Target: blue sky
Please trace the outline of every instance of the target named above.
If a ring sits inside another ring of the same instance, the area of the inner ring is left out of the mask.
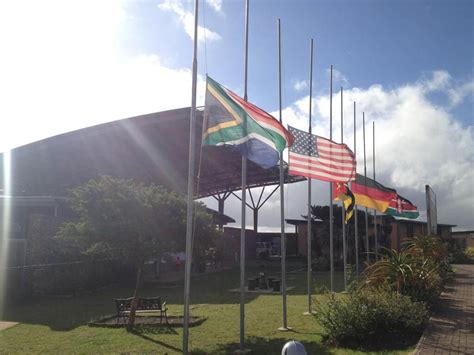
[[[459,81],[472,80],[473,36],[473,5],[472,1],[303,1],[250,1],[249,77],[249,96],[269,110],[277,109],[277,43],[276,20],[281,18],[284,74],[286,84],[299,80],[306,80],[308,76],[309,38],[315,39],[314,90],[321,91],[328,90],[328,78],[325,71],[331,64],[347,78],[348,82],[338,82],[346,86],[369,86],[374,83],[380,83],[388,88],[395,87],[414,81],[434,70],[444,69]],[[223,1],[221,13],[214,11],[209,6],[201,5],[200,23],[220,35],[222,39],[215,41],[206,40],[206,51],[203,44],[199,48],[199,73],[207,73],[241,92],[243,84],[243,33],[244,11],[243,1]],[[182,25],[167,11],[156,11],[154,2],[139,2],[130,5],[130,12],[134,17],[130,22],[131,34],[124,40],[124,46],[129,55],[135,55],[143,52],[144,48],[148,51],[162,53],[166,64],[177,68],[188,67],[192,55],[191,38],[181,30]],[[288,102],[298,98],[298,93],[287,87],[284,91]],[[467,123],[469,103],[458,109]],[[185,2],[182,7],[189,11],[193,10],[192,2]],[[138,29],[149,26],[151,31],[145,35]]]
[[[473,2],[469,0],[429,1],[348,0],[344,1],[288,1],[252,0],[250,4],[249,79],[248,93],[250,101],[275,114],[278,107],[277,19],[281,18],[283,61],[283,121],[306,130],[308,111],[309,39],[315,39],[313,115],[313,130],[320,135],[329,136],[329,66],[334,64],[334,135],[339,140],[340,97],[338,88],[344,85],[344,140],[352,145],[352,101],[357,101],[357,130],[359,171],[361,171],[361,111],[366,112],[367,136],[371,138],[371,125],[374,120],[377,128],[377,178],[386,185],[393,187],[424,210],[424,184],[431,184],[439,196],[439,221],[458,225],[460,229],[474,229],[474,207],[473,44]],[[70,1],[66,0],[16,1],[0,2],[0,42],[3,48],[0,58],[0,115],[4,124],[0,134],[0,151],[64,132],[108,121],[190,105],[192,48],[193,1],[135,0]],[[209,0],[200,4],[200,19],[198,102],[203,104],[205,72],[237,93],[243,93],[243,76],[244,0]],[[287,217],[298,218],[304,211],[305,186],[288,186]],[[275,228],[279,202],[275,194],[261,212],[262,228]],[[314,203],[327,204],[327,185],[314,181]],[[239,222],[239,200],[229,200],[225,211]],[[372,159],[372,142],[367,142],[368,160]]]

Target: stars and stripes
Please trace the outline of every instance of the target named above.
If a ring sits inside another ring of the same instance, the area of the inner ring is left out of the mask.
[[[331,182],[348,182],[354,180],[356,175],[356,161],[353,152],[344,144],[339,144],[325,138],[307,133],[293,127],[289,126],[288,130],[294,137],[294,142],[289,151],[289,173],[293,175],[298,175],[310,178]]]

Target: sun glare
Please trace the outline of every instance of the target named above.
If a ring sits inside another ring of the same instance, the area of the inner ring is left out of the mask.
[[[11,207],[9,199],[4,197],[11,195],[11,156],[10,151],[3,152],[3,200],[1,213],[2,217],[0,247],[0,320],[2,320],[4,312],[4,306],[7,282],[7,277],[8,255],[11,226]]]

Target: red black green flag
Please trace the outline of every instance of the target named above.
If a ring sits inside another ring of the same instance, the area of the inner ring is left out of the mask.
[[[393,198],[390,202],[388,207],[385,213],[389,215],[407,218],[413,219],[418,218],[419,214],[416,206],[407,199],[397,194],[396,198]]]

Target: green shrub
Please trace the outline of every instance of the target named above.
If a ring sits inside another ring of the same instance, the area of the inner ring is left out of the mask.
[[[419,338],[429,318],[429,311],[423,302],[413,302],[410,298],[388,290],[364,289],[350,294],[345,297],[329,294],[324,302],[316,302],[316,317],[327,333],[327,340],[336,345],[369,347],[378,348],[390,348],[401,343],[412,344]]]
[[[458,249],[460,248],[455,248],[451,251],[451,255],[450,262],[453,264],[474,264],[474,247],[469,247],[464,250]]]
[[[390,250],[386,249],[386,254],[382,259],[367,267],[364,273],[365,278],[361,284],[361,288],[387,288],[410,297],[415,301],[422,301],[432,305],[436,302],[441,292],[442,284],[442,278],[440,275],[440,266],[433,259],[424,257],[423,255],[414,254],[407,251],[398,252],[394,250]]]

